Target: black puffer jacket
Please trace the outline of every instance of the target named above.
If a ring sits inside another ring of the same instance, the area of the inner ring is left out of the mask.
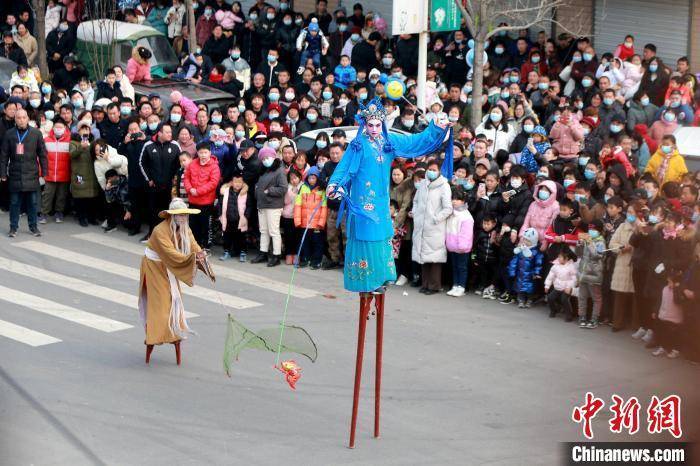
[[[147,183],[153,181],[155,185],[152,190],[160,191],[164,190],[171,191],[172,183],[179,166],[178,160],[180,149],[178,145],[174,142],[161,143],[156,140],[147,142],[143,147],[139,161],[142,173]]]
[[[48,172],[48,163],[46,147],[41,132],[35,128],[29,127],[25,130],[14,129],[6,132],[0,150],[0,178],[8,177],[9,189],[12,192],[24,192],[35,191],[39,189],[39,176]],[[22,155],[17,154],[17,146],[21,137],[24,148]]]
[[[258,209],[280,209],[284,207],[284,197],[287,191],[288,183],[284,171],[281,160],[276,159],[270,168],[265,168],[255,186],[255,196]]]
[[[502,202],[503,213],[502,224],[507,225],[513,230],[519,231],[524,222],[529,206],[533,200],[532,193],[524,182],[519,188],[515,190],[516,194],[510,198],[508,202]]]
[[[491,232],[487,232],[483,230],[479,229],[476,236],[472,250],[476,252],[475,256],[477,265],[495,264],[499,261],[498,246],[490,241]]]

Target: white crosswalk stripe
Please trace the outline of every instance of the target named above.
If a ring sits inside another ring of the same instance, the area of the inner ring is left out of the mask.
[[[137,307],[137,298],[135,294],[131,294],[72,277],[20,262],[0,257],[0,269],[8,272],[26,277],[79,293],[99,298],[123,306],[131,307],[136,313]],[[196,313],[186,312],[186,317],[191,318],[199,316]]]
[[[224,278],[254,286],[263,288],[267,291],[272,291],[286,295],[288,291],[289,284],[278,281],[256,274],[226,267],[215,267],[214,271],[217,277]],[[82,234],[74,235],[73,237],[102,246],[137,255],[143,255],[145,246],[114,238],[105,239],[104,235],[93,233]],[[295,286],[292,291],[292,296],[299,298],[309,298],[318,296],[318,292],[313,290],[301,287]]]
[[[102,273],[112,274],[138,281],[140,277],[139,270],[134,268],[101,259],[63,248],[36,241],[25,241],[13,244],[14,246],[30,251],[35,254],[42,255],[76,264],[80,266],[98,270]],[[182,286],[182,293],[235,309],[243,309],[261,306],[261,303],[206,288],[199,287],[195,290]]]
[[[132,328],[131,325],[84,311],[46,299],[16,290],[0,285],[0,300],[8,302],[56,317],[105,332],[112,332]]]
[[[57,338],[8,322],[0,319],[0,336],[2,336],[33,347],[48,345],[54,343],[61,342],[61,340]]]

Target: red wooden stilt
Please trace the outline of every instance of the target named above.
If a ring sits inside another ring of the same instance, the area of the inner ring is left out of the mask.
[[[147,343],[146,348],[146,358],[145,360],[146,364],[149,364],[150,360],[151,354],[154,348],[154,345],[148,345]]]
[[[176,357],[177,365],[179,366],[181,363],[181,354],[180,341],[178,341],[173,343],[175,347]]]
[[[360,307],[358,333],[355,376],[352,413],[350,435],[349,448],[354,448],[358,409],[363,357],[367,319],[372,301],[372,295],[368,293],[364,293],[360,295]]]
[[[383,322],[384,314],[384,294],[375,295],[375,302],[377,322],[376,333],[376,351],[375,374],[375,408],[374,431],[374,437],[378,439],[380,430],[380,401],[382,365]]]

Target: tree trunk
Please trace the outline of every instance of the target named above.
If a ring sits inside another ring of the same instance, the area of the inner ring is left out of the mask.
[[[195,13],[192,4],[192,0],[186,0],[187,17],[188,33],[188,51],[191,53],[195,52],[197,47],[196,30],[195,17]]]
[[[482,104],[483,88],[483,57],[485,42],[484,35],[479,30],[474,38],[474,54],[472,74],[472,111],[470,125],[475,129],[481,123],[483,102]]]
[[[35,25],[34,29],[38,47],[38,52],[37,56],[39,68],[42,76],[42,80],[47,80],[49,77],[49,73],[47,59],[46,44],[45,21],[45,13],[46,9],[45,0],[32,0],[31,4],[34,11]]]

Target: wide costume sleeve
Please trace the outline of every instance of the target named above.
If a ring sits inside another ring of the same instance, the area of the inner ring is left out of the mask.
[[[443,129],[431,122],[429,126],[420,133],[407,135],[393,133],[389,133],[389,139],[395,152],[395,156],[405,158],[415,158],[427,155],[440,149],[443,143],[446,134],[449,129]]]
[[[167,222],[161,223],[161,228],[155,228],[148,243],[149,247],[156,252],[167,269],[174,274],[176,278],[189,286],[193,286],[193,283],[196,272],[196,255],[201,249],[191,233],[189,232],[192,252],[188,255],[182,254],[176,249],[170,237],[170,231]]]

